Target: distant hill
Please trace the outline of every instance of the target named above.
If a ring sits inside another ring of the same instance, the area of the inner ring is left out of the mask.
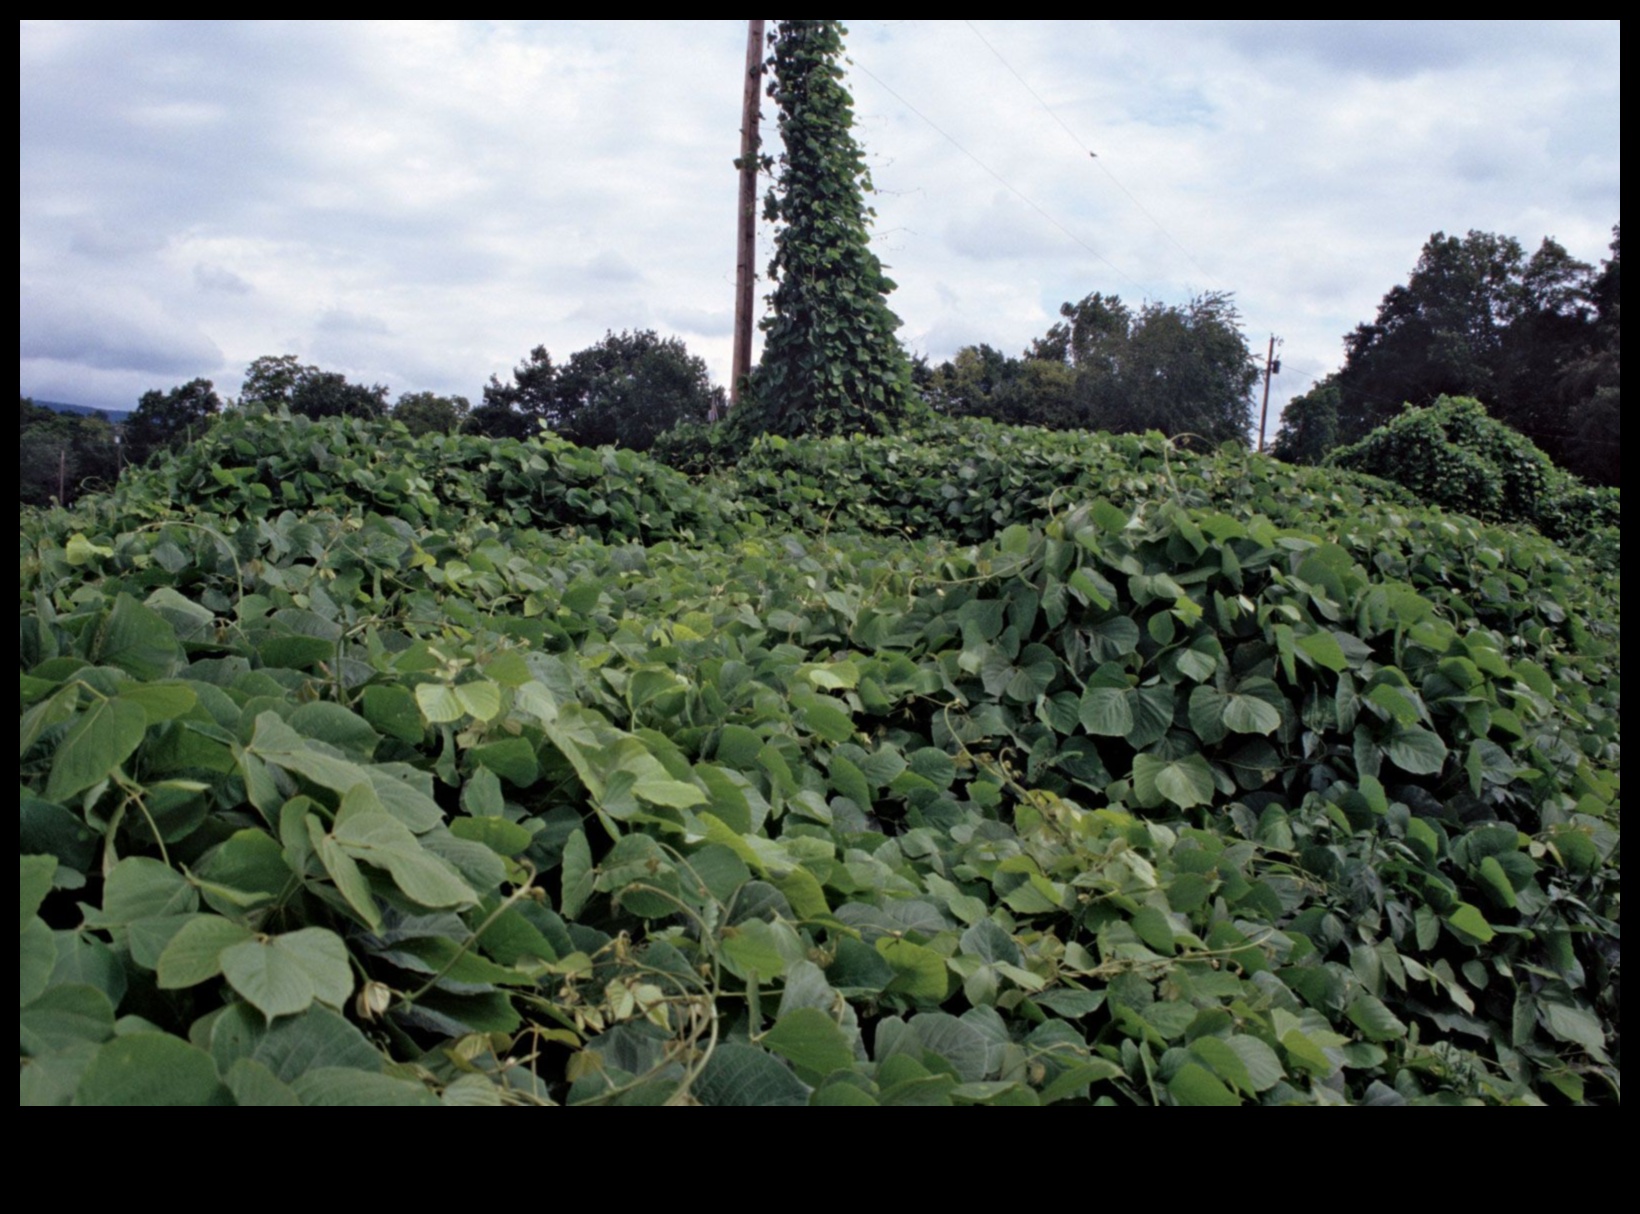
[[[111,423],[123,423],[131,414],[131,410],[102,409],[76,404],[31,398],[34,404],[61,413],[80,415],[104,414]]]

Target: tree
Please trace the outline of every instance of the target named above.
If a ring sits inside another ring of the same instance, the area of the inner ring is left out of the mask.
[[[1283,410],[1280,429],[1271,448],[1274,457],[1290,463],[1318,465],[1338,442],[1338,420],[1340,393],[1335,376],[1330,375],[1312,386],[1309,391],[1293,398]]]
[[[346,416],[379,418],[387,414],[387,385],[364,386],[350,383],[342,373],[324,371],[316,366],[301,364],[294,354],[258,357],[248,366],[241,392],[242,401],[259,402],[275,408],[282,405],[292,412],[315,418]]]
[[[1198,296],[1184,306],[1148,304],[1136,315],[1117,297],[1095,293],[1059,309],[1065,320],[1034,341],[1023,360],[1009,359],[987,346],[970,347],[936,371],[935,408],[954,413],[972,413],[1012,423],[1126,432],[1159,430],[1168,435],[1193,435],[1209,443],[1246,442],[1251,416],[1253,387],[1258,373],[1230,296],[1219,292]]]
[[[1517,239],[1471,230],[1464,238],[1434,232],[1407,281],[1385,294],[1374,323],[1361,325],[1345,339],[1346,361],[1339,373],[1339,441],[1354,442],[1398,414],[1404,402],[1423,407],[1443,395],[1474,397],[1487,402],[1495,416],[1526,434],[1557,459],[1564,459],[1570,434],[1555,389],[1565,370],[1587,343],[1589,268],[1548,237],[1529,258]]]
[[[762,322],[766,342],[746,400],[731,419],[742,434],[884,433],[904,416],[911,398],[909,360],[894,335],[900,323],[885,301],[894,285],[870,249],[864,191],[872,188],[861,150],[852,134],[852,99],[840,80],[844,28],[836,21],[782,21],[773,37],[771,97],[778,103],[782,151],[778,182],[765,198],[765,218],[781,223],[769,272],[777,284],[770,298],[773,313]]]
[[[211,380],[197,378],[167,391],[151,390],[141,397],[137,408],[124,423],[123,432],[128,458],[131,462],[143,462],[154,452],[175,447],[198,438],[221,411],[222,403]]]
[[[724,391],[711,385],[705,360],[690,354],[683,340],[675,337],[661,339],[652,329],[634,332],[610,333],[600,342],[574,354],[556,377],[556,430],[582,446],[611,444],[639,451],[649,450],[658,436],[682,422],[704,422],[715,408],[724,406]]]
[[[1620,352],[1620,225],[1613,228],[1611,255],[1590,283],[1587,294],[1596,314],[1584,350],[1565,367],[1560,379],[1558,396],[1566,412],[1570,432],[1562,462],[1581,477],[1605,485],[1619,484],[1621,456]]]
[[[603,340],[572,355],[566,364],[557,367],[545,346],[537,346],[514,371],[512,384],[504,384],[494,375],[484,390],[484,404],[472,414],[468,429],[493,436],[526,437],[542,425],[583,446],[614,445],[646,451],[659,435],[681,423],[705,421],[714,406],[723,407],[723,390],[711,385],[705,360],[690,353],[681,338],[660,338],[653,330],[608,332]]]
[[[19,495],[21,504],[46,506],[54,500],[63,505],[70,504],[90,487],[112,485],[118,474],[114,431],[106,416],[100,412],[87,415],[60,413],[20,396]]]
[[[430,433],[454,433],[460,430],[470,414],[470,402],[464,396],[443,396],[427,391],[402,394],[392,410],[392,417],[406,425],[415,436]]]

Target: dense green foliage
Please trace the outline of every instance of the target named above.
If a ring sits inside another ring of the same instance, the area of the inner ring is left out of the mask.
[[[1093,294],[1060,308],[1065,320],[1034,341],[1023,359],[1012,359],[985,345],[967,347],[933,372],[926,397],[942,413],[1054,428],[1134,433],[1156,430],[1170,436],[1191,435],[1210,444],[1246,441],[1257,371],[1230,296],[1217,293],[1196,297],[1185,307],[1148,304],[1135,315],[1118,297]]]
[[[77,508],[22,517],[20,1009],[23,1103],[432,1103],[559,1102],[850,1103],[1616,1101],[1619,1089],[1620,584],[1531,533],[1425,509],[1350,473],[1295,468],[1232,449],[1192,456],[1156,436],[1114,439],[945,421],[910,439],[762,439],[738,468],[697,483],[632,452],[410,432],[395,423],[244,415]]]
[[[769,275],[775,281],[761,358],[733,422],[744,436],[893,432],[910,401],[911,366],[894,333],[900,323],[885,301],[894,286],[870,248],[863,192],[871,188],[864,158],[852,132],[852,101],[842,82],[843,27],[837,21],[783,21],[772,37],[770,94],[778,106],[782,150],[778,180],[766,197],[765,218],[779,223]]]
[[[379,418],[387,414],[387,385],[367,386],[350,382],[342,373],[323,370],[317,366],[301,364],[294,354],[258,357],[249,366],[242,386],[241,401],[271,408],[286,407],[293,413],[313,418],[346,417]]]
[[[1528,523],[1554,538],[1600,553],[1612,568],[1617,560],[1616,531],[1620,525],[1619,500],[1616,489],[1592,490],[1558,468],[1522,433],[1490,417],[1482,404],[1474,399],[1441,397],[1426,408],[1410,409],[1354,444],[1334,450],[1326,461],[1333,466],[1380,476],[1406,487],[1421,501],[1495,521]]]
[[[85,491],[108,487],[117,479],[121,458],[114,429],[104,415],[60,413],[22,397],[20,403],[19,492],[21,504],[43,506],[55,501],[62,504],[72,503]]]
[[[136,409],[126,420],[122,428],[126,461],[142,463],[157,451],[176,449],[202,436],[221,411],[222,402],[210,380],[197,378],[167,391],[152,390],[143,394]]]
[[[473,413],[469,427],[478,433],[524,438],[543,426],[574,442],[587,446],[614,445],[637,451],[647,451],[659,436],[681,424],[701,423],[723,405],[724,393],[711,385],[704,359],[690,354],[681,338],[660,338],[653,330],[607,334],[601,342],[573,354],[565,365],[556,366],[545,346],[537,346],[506,385],[493,376],[483,395],[483,405]]]
[[[1346,361],[1332,381],[1338,390],[1338,441],[1353,443],[1396,416],[1404,402],[1423,407],[1443,396],[1480,398],[1494,416],[1527,436],[1563,467],[1597,483],[1617,484],[1616,453],[1620,444],[1620,230],[1614,229],[1610,259],[1596,271],[1547,237],[1530,257],[1515,239],[1472,230],[1464,237],[1432,234],[1406,283],[1386,293],[1374,322],[1360,325],[1345,339]]]

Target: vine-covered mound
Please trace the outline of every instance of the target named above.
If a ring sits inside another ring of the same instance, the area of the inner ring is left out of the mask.
[[[1533,534],[1424,510],[1369,480],[1137,440],[971,426],[915,440],[763,442],[736,468],[696,482],[642,457],[542,440],[414,439],[394,425],[238,417],[190,451],[74,511],[24,515],[21,548],[21,1093],[24,1103],[238,1102],[1179,1103],[1615,1101],[1620,1088],[1620,585]]]

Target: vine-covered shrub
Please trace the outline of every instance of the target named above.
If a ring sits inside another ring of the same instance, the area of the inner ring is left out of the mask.
[[[1526,523],[1614,568],[1619,549],[1620,493],[1613,489],[1594,489],[1553,465],[1546,454],[1520,432],[1489,417],[1483,405],[1472,398],[1442,397],[1428,408],[1410,409],[1358,442],[1332,452],[1327,464],[1387,478],[1409,489],[1419,500],[1493,521]]]

